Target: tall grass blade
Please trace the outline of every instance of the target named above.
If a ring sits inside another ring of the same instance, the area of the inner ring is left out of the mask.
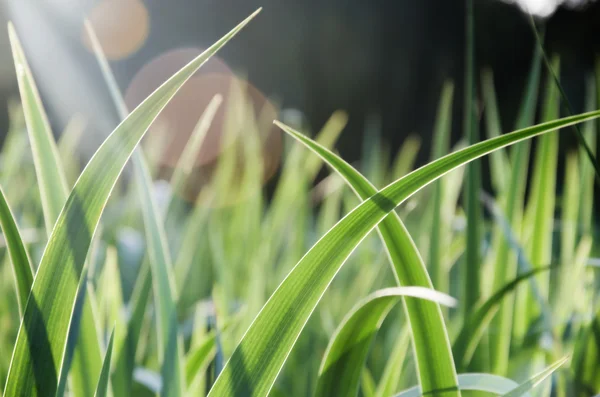
[[[567,361],[570,357],[566,356],[546,368],[542,371],[532,377],[528,380],[509,392],[503,395],[503,397],[518,397],[526,395],[527,393],[542,382],[553,373]]]
[[[424,299],[448,306],[455,306],[455,300],[448,295],[422,287],[397,287],[376,291],[360,302],[344,319],[331,338],[320,367],[315,396],[350,396],[357,395],[360,375],[372,342],[382,323],[393,306],[403,297]]]
[[[238,395],[262,396],[267,395],[300,333],[317,304],[335,275],[355,248],[382,219],[409,196],[451,170],[501,147],[578,122],[582,122],[598,116],[600,112],[592,112],[568,118],[557,120],[521,130],[479,143],[439,159],[393,183],[365,201],[344,218],[312,247],[275,291],[257,316],[221,373],[209,395],[213,396]],[[454,377],[453,373],[444,373],[445,377]]]
[[[28,65],[20,43],[13,26],[9,24],[9,33],[21,96],[32,149],[33,157],[42,205],[46,231],[49,237],[69,194],[63,166],[42,104],[32,75]],[[89,293],[83,304],[82,322],[83,326],[77,330],[81,343],[71,342],[76,346],[73,360],[72,381],[73,393],[77,396],[85,396],[93,393],[96,380],[99,375],[101,362],[100,348],[94,312],[95,303],[93,294]]]
[[[30,292],[33,281],[33,271],[28,253],[25,247],[15,220],[2,189],[0,187],[0,224],[6,243],[12,265],[16,288],[20,316],[22,314]]]
[[[111,361],[113,348],[114,336],[115,331],[114,327],[111,333],[108,344],[99,379],[95,394],[95,397],[105,397],[108,395],[110,374]]]
[[[452,386],[456,384],[454,364],[449,341],[440,308],[437,304],[418,300],[405,300],[405,306],[412,330],[413,342],[421,385],[426,390],[434,390]],[[423,262],[410,235],[397,214],[393,213],[382,221],[378,229],[400,285],[417,286],[433,289]],[[312,140],[284,125],[278,124],[284,131],[305,145],[316,154],[322,158],[339,174],[361,199],[365,200],[377,193],[375,187],[363,176],[342,159]],[[427,329],[431,332],[422,333],[421,329]]]
[[[4,395],[13,396],[24,394],[32,396],[54,394],[57,386],[57,371],[63,360],[64,348],[76,290],[89,246],[107,200],[122,169],[151,123],[187,79],[212,55],[240,30],[256,14],[254,14],[179,71],[153,93],[118,126],[97,151],[84,170],[75,185],[59,217],[43,255],[24,314],[14,350]]]
[[[408,351],[410,340],[410,326],[404,326],[398,337],[386,363],[384,370],[376,389],[375,397],[386,397],[394,395],[398,391],[398,387],[401,381],[402,369]]]

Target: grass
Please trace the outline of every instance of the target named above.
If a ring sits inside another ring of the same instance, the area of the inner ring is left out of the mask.
[[[265,192],[261,129],[271,127],[248,108],[243,87],[227,101],[217,95],[204,110],[171,178],[165,201],[157,195],[155,151],[162,145],[149,137],[140,145],[148,127],[181,86],[202,64],[256,16],[256,12],[162,85],[137,108],[128,112],[90,24],[86,25],[104,76],[122,120],[82,170],[72,158],[82,133],[81,121],[74,122],[56,143],[14,28],[9,29],[23,108],[11,108],[11,126],[0,156],[0,224],[3,234],[0,299],[0,395],[139,396],[264,396],[268,395],[457,396],[472,390],[503,395],[589,395],[600,392],[598,282],[593,266],[596,249],[594,194],[597,86],[590,82],[586,113],[558,118],[562,91],[557,84],[558,58],[551,61],[552,72],[539,91],[543,53],[537,48],[515,131],[507,134],[498,113],[492,71],[485,70],[481,77],[486,140],[480,140],[474,123],[475,66],[468,68],[464,140],[450,153],[450,135],[453,82],[448,82],[441,91],[431,162],[414,170],[419,139],[411,136],[395,154],[379,139],[372,139],[357,169],[343,160],[333,150],[348,117],[337,111],[315,137],[275,120],[276,128],[288,137],[272,197]],[[210,179],[193,202],[185,202],[183,193],[206,133],[219,106],[229,109],[224,137],[230,140]],[[556,131],[581,124],[577,130],[588,146],[567,154],[564,182],[558,172],[560,136]],[[482,179],[492,180],[493,194],[482,193]],[[484,156],[490,154],[490,175],[482,175]],[[314,183],[324,164],[334,172]],[[536,121],[538,91],[543,92],[544,104]],[[120,177],[130,160],[134,173]],[[466,201],[458,199],[464,185]]]

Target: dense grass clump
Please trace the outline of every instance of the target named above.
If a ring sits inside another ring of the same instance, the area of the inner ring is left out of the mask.
[[[590,395],[600,391],[600,348],[594,224],[594,168],[596,141],[596,88],[590,84],[587,113],[559,118],[560,88],[552,76],[539,88],[543,53],[536,53],[515,131],[504,134],[498,114],[491,71],[484,71],[481,80],[486,141],[466,127],[466,141],[449,147],[454,84],[448,82],[441,93],[430,163],[413,171],[419,140],[411,136],[395,154],[376,137],[356,169],[332,150],[346,123],[346,114],[337,111],[314,139],[277,120],[275,124],[288,138],[272,198],[265,198],[262,130],[269,127],[249,109],[243,88],[227,104],[217,95],[204,112],[167,184],[157,182],[157,151],[162,147],[150,138],[139,145],[148,127],[185,81],[248,22],[254,14],[169,79],[134,110],[127,109],[90,24],[87,29],[115,105],[123,119],[82,170],[73,158],[84,131],[71,127],[56,143],[16,33],[9,27],[22,104],[11,109],[12,121],[0,158],[0,224],[3,234],[0,313],[0,375],[3,395],[142,396],[264,396],[268,395],[367,396],[459,396],[464,389],[503,395]],[[208,127],[220,105],[233,110],[222,136],[229,141],[208,181],[190,203],[184,190]],[[578,125],[587,149],[567,153],[564,180],[559,178],[559,129]],[[489,153],[490,175],[482,175],[477,160]],[[472,123],[474,98],[467,95],[465,123]],[[315,184],[323,164],[333,173]],[[544,97],[539,120],[535,120],[537,97]],[[492,192],[482,192],[482,180],[491,178]],[[474,71],[469,69],[469,85],[476,85]],[[466,176],[461,166],[471,163]],[[559,59],[550,64],[557,72]]]

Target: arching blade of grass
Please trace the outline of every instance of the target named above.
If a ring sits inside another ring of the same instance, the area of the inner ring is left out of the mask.
[[[315,396],[357,396],[360,376],[372,342],[382,323],[393,306],[403,297],[424,299],[448,306],[454,306],[456,302],[450,296],[430,289],[419,287],[397,287],[377,291],[370,295],[358,304],[344,319],[331,338],[319,370],[319,375]]]
[[[413,342],[421,385],[425,390],[435,390],[454,386],[456,382],[456,373],[449,341],[440,308],[435,303],[418,300],[405,300],[405,306],[412,330]],[[411,286],[418,286],[433,289],[427,271],[414,242],[397,214],[393,213],[382,221],[378,229],[389,257],[397,279],[400,285]],[[283,130],[302,143],[328,163],[348,184],[361,199],[365,200],[377,193],[376,188],[363,176],[343,160],[322,146],[290,128],[278,123]],[[418,332],[424,328],[431,332]]]
[[[531,390],[542,382],[554,372],[567,361],[570,357],[566,356],[532,377],[528,380],[509,392],[503,395],[503,397],[518,397],[526,395]]]
[[[487,392],[497,394],[495,395],[506,393],[518,386],[517,383],[509,379],[496,375],[481,373],[468,373],[466,374],[459,374],[457,377],[460,390]],[[395,397],[419,397],[424,395],[419,387],[417,386],[395,395]]]
[[[113,347],[114,337],[114,328],[112,329],[109,340],[99,379],[95,394],[95,397],[106,397],[109,389],[110,370]]]
[[[213,396],[240,395],[262,396],[267,395],[308,319],[335,275],[355,248],[382,219],[409,196],[448,172],[472,160],[504,146],[578,122],[582,122],[600,115],[600,111],[553,121],[507,134],[491,140],[481,142],[437,160],[411,173],[383,189],[354,209],[314,245],[279,286],[257,316],[221,373],[209,395]],[[426,334],[441,331],[438,327],[435,331],[425,328],[415,328]],[[445,379],[454,379],[454,373],[446,371],[442,373]],[[437,334],[434,339],[444,341],[444,334]],[[420,374],[426,377],[432,374]],[[434,362],[439,363],[438,356]]]
[[[527,178],[530,144],[529,140],[515,145],[510,154],[510,174],[505,198],[500,198],[504,203],[504,212],[511,228],[520,232],[524,197]],[[507,373],[512,330],[513,326],[514,298],[510,296],[504,299],[492,324],[498,332],[490,335],[490,356],[492,372],[503,375]],[[493,288],[497,290],[516,276],[517,272],[517,255],[511,251],[509,241],[502,228],[498,226],[494,232],[498,235],[498,243],[495,251]],[[515,128],[523,128],[533,124],[536,105],[542,58],[541,52],[538,47],[534,54],[526,88]]]
[[[165,82],[126,118],[105,141],[92,158],[76,183],[57,221],[42,258],[25,311],[15,346],[5,390],[6,396],[27,395],[50,395],[55,393],[57,385],[57,370],[62,364],[65,344],[76,290],[86,255],[104,207],[122,169],[151,123],[187,79],[211,56],[240,30],[256,14],[254,14]]]
[[[28,253],[24,245],[17,225],[2,189],[0,187],[0,224],[6,243],[12,265],[15,282],[20,316],[22,314],[30,292],[33,281],[33,271]]]
[[[481,336],[485,328],[490,322],[507,295],[514,291],[520,283],[529,279],[537,273],[550,270],[552,266],[546,266],[537,268],[528,272],[521,274],[498,290],[475,311],[470,314],[465,321],[463,327],[453,343],[453,351],[458,368],[466,368],[473,354]]]
[[[46,233],[50,236],[60,213],[67,200],[68,190],[64,169],[34,80],[28,65],[20,43],[13,26],[9,24],[9,33],[26,122],[30,140],[43,211]],[[101,358],[99,341],[94,309],[95,305],[93,293],[88,293],[83,305],[82,322],[80,329],[68,332],[78,335],[79,340],[71,342],[76,346],[72,366],[72,391],[75,396],[90,396],[94,391],[94,387],[100,372]]]

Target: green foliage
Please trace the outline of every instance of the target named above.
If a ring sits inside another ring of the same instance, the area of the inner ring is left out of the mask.
[[[0,224],[3,234],[0,256],[0,367],[1,395],[134,396],[166,395],[255,396],[277,395],[460,396],[463,389],[509,396],[585,394],[599,393],[597,277],[587,264],[596,251],[594,192],[597,87],[589,83],[585,113],[559,119],[558,59],[554,59],[545,88],[540,124],[534,126],[542,52],[537,49],[514,133],[503,133],[491,71],[484,70],[481,80],[487,140],[481,142],[474,122],[476,97],[472,31],[469,43],[463,142],[451,154],[453,83],[448,81],[441,92],[430,163],[412,171],[421,139],[410,136],[397,153],[391,153],[372,123],[368,127],[370,140],[356,169],[332,150],[347,121],[347,114],[336,111],[314,139],[278,121],[275,125],[314,153],[286,138],[280,173],[272,180],[273,196],[267,196],[264,131],[275,129],[262,113],[257,115],[242,84],[232,88],[231,97],[216,95],[203,111],[169,180],[169,190],[164,197],[157,195],[158,163],[150,151],[162,148],[155,140],[139,145],[148,127],[188,78],[251,19],[255,13],[157,89],[129,114],[90,23],[86,25],[104,76],[122,120],[81,171],[74,157],[85,134],[83,120],[76,116],[56,144],[14,28],[9,28],[23,108],[11,107],[11,128],[0,154]],[[227,142],[197,195],[185,202],[185,187],[196,176],[195,162],[218,110],[227,110],[221,138]],[[557,131],[582,123],[583,146],[562,158]],[[493,196],[482,192],[482,169],[488,153]],[[119,177],[131,157],[133,173],[119,184]],[[315,183],[323,164],[336,172]],[[530,138],[536,137],[532,168],[529,174]],[[457,309],[439,306],[456,302],[447,294],[459,296]],[[466,202],[458,200],[464,181]],[[459,166],[470,165],[464,179]],[[564,180],[557,167],[565,163]]]

